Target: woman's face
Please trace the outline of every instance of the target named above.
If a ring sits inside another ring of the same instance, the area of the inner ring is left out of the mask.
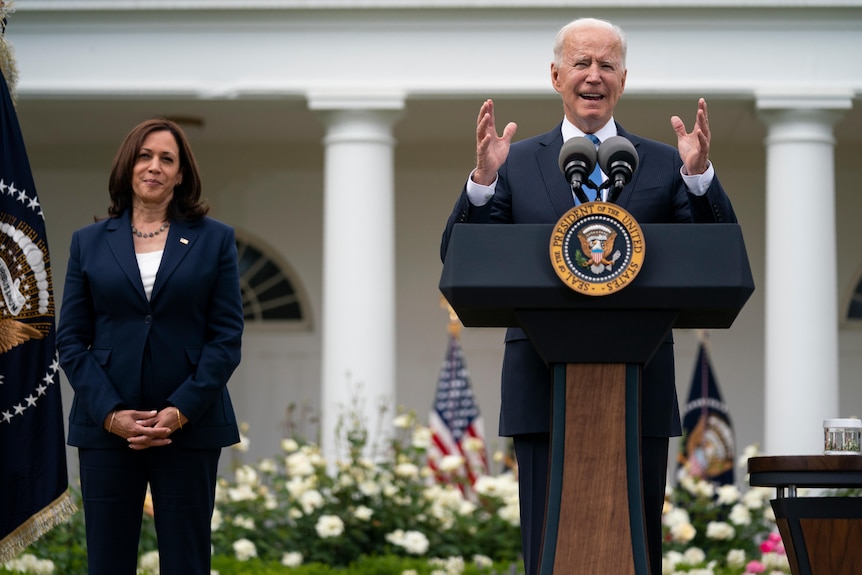
[[[182,175],[178,145],[172,133],[166,130],[151,132],[145,139],[138,153],[133,169],[132,178],[133,200],[135,206],[151,208],[162,206],[167,207],[173,196],[174,188],[182,182]]]

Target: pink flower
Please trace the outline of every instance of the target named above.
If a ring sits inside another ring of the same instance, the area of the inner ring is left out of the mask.
[[[749,562],[746,566],[746,574],[751,575],[749,574],[761,573],[765,572],[765,566],[758,561],[754,560]]]
[[[775,543],[774,551],[779,554],[784,555],[786,554],[786,551],[780,533],[776,532],[771,532],[767,539]]]
[[[782,542],[781,535],[777,532],[773,532],[769,534],[767,539],[759,546],[762,553],[767,553],[774,552],[780,554],[785,554],[785,550]]]

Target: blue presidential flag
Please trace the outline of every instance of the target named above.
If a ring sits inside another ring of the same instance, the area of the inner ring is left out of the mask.
[[[735,444],[733,428],[727,405],[723,402],[705,343],[701,340],[697,360],[695,364],[688,400],[682,410],[683,436],[680,443],[678,462],[689,476],[721,484],[734,484]]]
[[[5,77],[0,73],[0,565],[14,557],[39,537],[74,513],[76,509],[69,492],[60,384],[60,372],[55,343],[55,326],[53,289],[43,210],[37,196],[22,136]]]

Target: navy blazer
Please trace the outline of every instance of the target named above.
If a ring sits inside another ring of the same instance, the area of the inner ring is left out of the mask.
[[[448,221],[441,243],[441,256],[444,260],[453,226],[458,223],[556,223],[574,204],[571,186],[559,168],[558,159],[563,142],[559,123],[556,128],[547,133],[512,144],[507,160],[500,168],[494,198],[483,207],[472,206],[463,188]],[[732,206],[717,177],[703,196],[690,195],[680,173],[682,161],[675,147],[629,134],[617,123],[618,134],[632,141],[639,158],[638,168],[615,202],[632,214],[639,223],[737,222]],[[549,431],[551,375],[521,328],[509,328],[507,332],[502,376],[500,434],[505,436]],[[642,381],[642,434],[667,438],[681,432],[674,377],[672,338],[671,334],[644,369]]]
[[[116,218],[105,219],[73,233],[57,336],[60,362],[75,392],[69,419],[68,444],[89,449],[125,446],[125,440],[102,429],[106,416],[115,409],[158,410],[170,405],[179,408],[190,422],[171,436],[174,445],[197,448],[219,448],[239,442],[239,432],[226,384],[240,360],[243,319],[234,230],[228,226],[209,217],[193,222],[172,221],[150,299],[146,298],[134,250],[129,211]]]

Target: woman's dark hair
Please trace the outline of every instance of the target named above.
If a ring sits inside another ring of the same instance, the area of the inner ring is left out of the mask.
[[[165,119],[150,119],[139,124],[130,131],[120,146],[113,161],[109,181],[109,191],[111,202],[108,211],[109,217],[117,217],[124,211],[131,208],[133,195],[132,182],[133,168],[145,140],[152,132],[167,131],[173,135],[179,150],[179,163],[183,181],[174,188],[173,197],[166,212],[169,218],[181,221],[190,221],[199,219],[208,213],[209,207],[200,199],[201,191],[201,182],[197,164],[188,141],[183,131],[175,122]]]

